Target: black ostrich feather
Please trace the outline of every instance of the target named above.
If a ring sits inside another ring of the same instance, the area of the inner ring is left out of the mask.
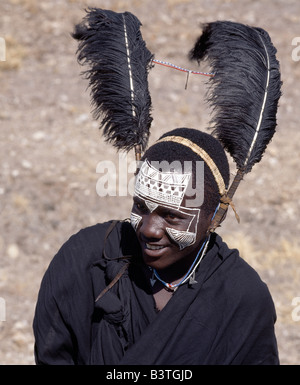
[[[218,21],[204,25],[203,32],[190,53],[190,58],[199,61],[207,58],[215,75],[210,79],[211,85],[207,99],[212,107],[213,114],[212,123],[213,132],[236,162],[237,168],[244,174],[250,172],[253,166],[260,161],[275,132],[278,103],[281,93],[281,84],[279,66],[276,56],[276,49],[273,45],[267,32],[260,28],[251,27],[238,23],[227,21]]]
[[[260,28],[251,27],[238,23],[227,21],[217,21],[205,25],[202,34],[189,54],[190,58],[199,62],[204,59],[208,60],[215,75],[210,79],[211,85],[209,89],[207,99],[212,108],[213,117],[211,122],[214,134],[233,158],[237,166],[237,172],[226,194],[220,198],[220,205],[208,231],[213,232],[220,224],[224,220],[229,204],[234,208],[232,198],[245,174],[251,171],[253,166],[260,161],[275,132],[277,122],[276,117],[279,99],[281,95],[281,85],[279,63],[276,58],[276,49],[273,45],[267,32]],[[238,222],[239,217],[235,211]]]
[[[81,23],[75,26],[75,30],[72,36],[79,41],[77,54],[79,63],[83,65],[88,65],[89,69],[83,73],[89,80],[93,108],[93,115],[95,119],[101,118],[101,126],[105,139],[112,144],[119,150],[128,151],[139,146],[142,151],[147,145],[152,118],[151,113],[151,99],[148,87],[148,74],[153,56],[147,48],[140,31],[141,24],[137,17],[129,12],[119,13],[108,10],[104,10],[97,8],[89,8],[86,15]]]

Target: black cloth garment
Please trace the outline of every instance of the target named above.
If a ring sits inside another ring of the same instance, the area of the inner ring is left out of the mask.
[[[279,364],[274,325],[276,316],[273,302],[266,284],[262,282],[258,275],[239,255],[238,250],[230,250],[218,234],[212,234],[207,254],[199,265],[196,275],[197,284],[180,286],[161,312],[157,311],[149,282],[145,277],[136,236],[129,222],[118,222],[109,235],[105,244],[105,259],[103,252],[105,234],[112,222],[87,227],[74,235],[65,243],[51,262],[42,280],[37,303],[33,326],[35,338],[35,356],[37,364],[48,364],[155,365],[180,365]],[[95,303],[97,296],[113,279],[127,260],[108,260],[124,256],[132,256],[129,267],[116,284]]]

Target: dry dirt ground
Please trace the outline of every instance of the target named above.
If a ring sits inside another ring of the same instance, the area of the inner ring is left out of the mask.
[[[75,58],[76,44],[69,36],[74,24],[82,19],[85,6],[96,6],[121,12],[127,10],[135,14],[143,24],[142,32],[148,47],[158,59],[169,61],[188,68],[197,69],[187,61],[186,55],[201,32],[200,23],[226,19],[262,27],[268,30],[278,51],[284,85],[278,116],[278,130],[263,159],[244,180],[236,195],[235,204],[242,221],[238,225],[230,212],[220,232],[232,247],[238,247],[243,257],[254,266],[270,288],[278,314],[276,328],[281,364],[300,364],[300,273],[299,229],[300,193],[299,134],[300,54],[296,44],[300,44],[300,4],[298,0],[168,0],[164,1],[128,0],[79,1],[72,0],[8,0],[0,2],[0,37],[5,38],[7,49],[6,61],[0,62],[0,296],[0,364],[34,365],[32,323],[37,294],[42,276],[51,259],[63,242],[81,228],[107,219],[128,217],[131,206],[131,195],[99,197],[95,188],[101,174],[96,172],[97,164],[105,160],[113,160],[119,173],[119,160],[114,149],[103,141],[96,122],[92,119],[87,82],[79,76],[81,70]],[[184,87],[186,78],[184,73],[157,66],[150,73],[150,88],[153,104],[153,123],[150,144],[165,130],[182,126],[207,129],[209,118],[203,99],[206,87],[206,79],[190,75],[187,91]],[[232,175],[236,169],[232,163]]]

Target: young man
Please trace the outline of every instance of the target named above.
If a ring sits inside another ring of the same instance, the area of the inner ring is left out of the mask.
[[[130,224],[126,221],[114,221],[89,227],[72,236],[62,247],[51,263],[43,279],[36,308],[34,324],[36,363],[41,364],[159,365],[252,364],[279,364],[274,325],[276,318],[273,302],[267,287],[252,268],[240,257],[237,250],[230,250],[218,234],[209,230],[214,215],[223,198],[229,182],[229,167],[225,153],[220,143],[210,135],[194,129],[176,129],[166,134],[145,152],[137,175]]]
[[[151,120],[151,99],[148,90],[148,72],[154,61],[153,55],[147,49],[140,32],[140,21],[129,12],[121,13],[92,8],[72,35],[78,42],[78,59],[81,64],[90,66],[86,74],[89,81],[96,118],[103,116],[101,125],[105,139],[119,149],[127,151],[135,149],[137,158],[144,151],[137,175],[130,221],[113,221],[89,227],[72,236],[62,247],[52,261],[42,281],[34,318],[35,354],[37,364],[165,365],[244,364],[279,364],[274,325],[276,316],[273,302],[267,287],[256,273],[239,255],[238,250],[230,250],[215,231],[222,220],[240,181],[260,160],[275,131],[277,109],[281,86],[279,66],[275,49],[268,34],[263,29],[226,21],[207,23],[189,58],[199,61],[207,58],[212,67],[211,80],[208,100],[213,108],[214,136],[192,129],[182,128],[166,133],[147,150],[147,144]],[[225,148],[237,165],[237,172],[229,188],[229,168]]]

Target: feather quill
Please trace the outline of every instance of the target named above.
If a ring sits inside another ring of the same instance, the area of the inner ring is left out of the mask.
[[[213,114],[211,122],[213,133],[220,141],[235,161],[237,168],[237,173],[227,193],[227,207],[244,175],[252,170],[253,166],[260,161],[275,132],[276,126],[276,116],[279,99],[281,95],[281,85],[279,63],[276,58],[276,51],[267,32],[260,28],[247,26],[243,24],[227,21],[219,21],[205,24],[202,34],[189,54],[190,60],[208,60],[215,76],[209,79],[211,85],[208,91],[207,101],[211,105]],[[216,222],[220,221],[226,211],[226,207],[221,214],[216,217]]]
[[[119,13],[108,10],[104,10],[97,8],[89,8],[86,15],[81,23],[75,26],[75,30],[72,35],[79,43],[77,53],[79,64],[89,66],[88,70],[83,73],[89,81],[93,108],[93,115],[95,119],[101,118],[101,126],[105,139],[119,150],[129,151],[134,148],[139,151],[143,151],[147,146],[152,119],[151,114],[151,98],[148,87],[148,73],[152,65],[153,56],[147,48],[142,36],[140,29],[141,24],[137,17],[129,12]]]

